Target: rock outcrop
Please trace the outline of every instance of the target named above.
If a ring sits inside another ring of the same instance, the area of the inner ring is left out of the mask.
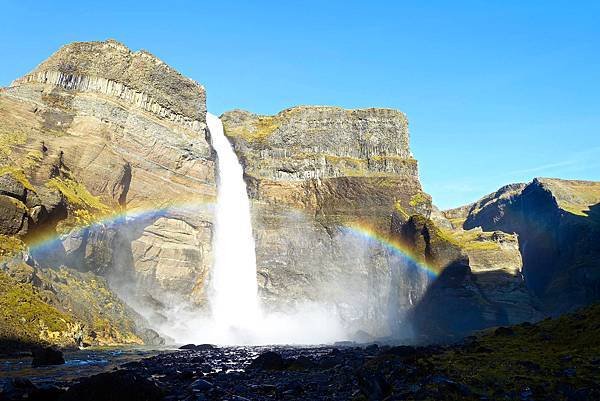
[[[260,116],[238,110],[226,113],[221,117],[226,134],[232,142],[243,165],[253,210],[259,280],[263,300],[271,309],[283,309],[306,302],[319,302],[337,311],[352,330],[364,330],[373,335],[390,335],[396,330],[398,309],[404,309],[410,305],[410,293],[419,292],[425,277],[415,273],[403,274],[405,261],[374,236],[378,233],[389,235],[392,212],[397,209],[409,214],[421,213],[427,215],[431,212],[431,198],[423,192],[418,178],[417,161],[412,157],[409,147],[408,123],[405,115],[398,111],[385,109],[346,110],[336,107],[302,106],[285,110],[274,116]]]
[[[45,243],[44,247],[32,246],[32,254],[45,267],[65,265],[106,277],[124,298],[152,310],[143,300],[151,298],[154,303],[168,307],[173,301],[198,305],[205,302],[204,282],[212,262],[211,236],[212,214],[211,206],[216,192],[214,156],[207,138],[205,90],[201,85],[183,76],[146,51],[133,52],[117,41],[110,41],[75,43],[63,47],[31,72],[0,91],[0,211],[2,215],[0,234],[25,240],[30,245]],[[50,247],[47,238],[55,238]]]
[[[408,121],[403,112],[387,109],[348,110],[324,106],[298,106],[267,117],[236,109],[221,116],[225,131],[242,163],[251,202],[261,300],[269,311],[317,310],[339,317],[354,338],[413,335],[411,322],[419,334],[441,337],[448,333],[461,335],[484,327],[537,320],[546,313],[559,313],[600,299],[598,204],[600,183],[539,179],[529,184],[510,184],[475,203],[441,213],[419,183],[417,162],[410,151]],[[15,281],[30,300],[57,323],[50,332],[69,338],[72,324],[84,322],[97,336],[96,343],[156,341],[158,336],[145,325],[169,326],[170,311],[189,305],[196,311],[206,306],[206,286],[212,264],[213,203],[216,192],[215,156],[206,125],[205,89],[145,51],[133,52],[120,43],[111,41],[68,44],[8,88],[0,89],[0,256],[14,258],[2,264],[2,282],[7,292]],[[27,328],[11,320],[11,326],[21,333]],[[102,314],[105,305],[113,305],[109,317]],[[131,310],[122,300],[137,309],[143,316]]]
[[[600,182],[574,181],[540,178],[526,185],[521,184],[505,187],[470,206],[467,213],[463,214],[465,230],[480,226],[483,230],[500,230],[506,233],[515,233],[519,239],[519,248],[523,261],[522,272],[529,291],[541,299],[546,313],[559,313],[597,301],[600,297],[600,248],[596,239],[600,236],[598,221],[598,205],[600,201]]]

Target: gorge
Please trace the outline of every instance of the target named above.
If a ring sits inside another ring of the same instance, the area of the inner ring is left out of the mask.
[[[418,163],[411,151],[407,116],[398,110],[375,108],[349,110],[332,106],[295,106],[269,116],[236,109],[217,116],[207,113],[205,87],[182,75],[145,50],[135,52],[115,41],[76,42],[63,47],[30,72],[0,92],[0,354],[14,355],[42,345],[69,348],[147,346],[155,350],[192,343],[182,354],[201,365],[206,358],[220,361],[202,374],[217,377],[234,365],[236,372],[271,364],[265,371],[301,372],[331,370],[341,377],[387,360],[402,359],[403,378],[431,369],[432,360],[452,354],[483,353],[504,334],[486,336],[477,347],[462,342],[466,336],[500,326],[518,325],[516,342],[559,330],[560,323],[579,331],[576,317],[556,322],[546,320],[600,301],[600,182],[537,178],[529,183],[510,184],[470,205],[439,211],[420,184]],[[144,371],[175,365],[176,356],[169,354],[150,359]],[[164,368],[183,383],[203,376],[196,371]],[[234,347],[244,345],[270,345],[282,355],[254,359],[263,348]],[[360,388],[383,387],[376,375],[362,374]],[[597,307],[581,313],[593,335]],[[284,348],[288,345],[328,345],[321,348]],[[431,345],[459,343],[456,349]],[[372,346],[352,353],[359,343]],[[276,390],[247,387],[255,392]],[[434,385],[453,387],[444,380]],[[235,346],[218,348],[208,344]]]

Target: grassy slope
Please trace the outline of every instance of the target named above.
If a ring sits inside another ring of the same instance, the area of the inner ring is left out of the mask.
[[[43,342],[51,340],[48,336],[56,332],[64,333],[68,332],[70,324],[74,321],[72,317],[49,304],[44,298],[45,294],[30,284],[19,283],[4,272],[0,270],[0,340],[0,352],[12,350],[2,349],[4,345],[13,342],[27,344]],[[60,343],[61,339],[57,338],[53,342]],[[65,338],[65,342],[73,342]]]
[[[516,399],[531,400],[535,399],[570,400],[600,399],[600,383],[600,303],[555,319],[548,319],[534,325],[526,323],[508,328],[492,329],[478,335],[463,344],[433,350],[426,348],[402,356],[385,353],[364,365],[366,370],[382,372],[389,383],[405,383],[401,386],[394,386],[393,395],[401,395],[402,399],[468,400],[491,399]]]

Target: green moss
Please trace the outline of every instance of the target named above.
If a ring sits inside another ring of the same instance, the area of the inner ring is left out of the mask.
[[[482,232],[478,230],[451,230],[443,228],[440,228],[440,235],[446,240],[466,250],[496,250],[500,248],[500,245],[494,241],[488,240]]]
[[[109,290],[107,282],[103,279],[91,273],[81,273],[63,267],[49,272],[53,287],[60,299],[62,308],[68,310],[85,324],[88,332],[94,331],[98,337],[97,341],[105,344],[116,343],[141,343],[140,339],[134,334],[135,324],[131,319],[125,305]]]
[[[70,205],[77,208],[88,210],[105,211],[109,208],[102,203],[98,197],[91,195],[87,189],[82,184],[70,179],[56,178],[56,177],[49,180],[46,184],[47,187],[57,190],[64,195]]]
[[[450,218],[449,220],[453,227],[457,229],[458,229],[462,228],[464,223],[466,219],[466,217],[460,217],[456,218]]]
[[[225,135],[232,137],[240,137],[249,142],[258,141],[262,141],[271,136],[280,125],[280,120],[278,116],[260,116],[255,120],[253,121],[251,127],[239,127],[237,128],[225,127]]]
[[[423,192],[419,192],[414,195],[410,198],[409,205],[413,207],[416,207],[429,203],[429,199]]]
[[[548,319],[535,326],[523,325],[514,327],[512,335],[497,335],[491,332],[479,336],[475,346],[465,352],[452,350],[433,357],[432,363],[457,380],[468,383],[484,394],[489,393],[490,387],[504,388],[508,391],[526,386],[533,388],[544,388],[552,394],[552,388],[548,382],[555,378],[561,378],[555,382],[569,383],[575,387],[584,386],[597,379],[597,369],[595,362],[600,354],[600,305],[596,305],[573,315],[566,315],[557,319]],[[561,373],[568,368],[576,368],[576,375],[567,378]]]
[[[69,323],[73,321],[72,317],[43,301],[37,289],[30,284],[19,283],[0,270],[0,339],[8,339],[33,342],[52,340],[48,337],[50,332],[58,333],[66,331]],[[61,335],[53,335],[58,337]]]
[[[0,259],[5,259],[5,258],[13,256],[19,252],[23,251],[25,248],[25,244],[19,238],[0,234]]]
[[[396,200],[394,204],[394,211],[398,213],[404,221],[408,220],[409,216],[410,217],[408,213],[403,209],[402,204],[400,200]]]
[[[365,371],[377,372],[393,382],[398,377],[407,382],[401,388],[406,389],[407,385],[416,384],[418,389],[424,389],[429,397],[424,397],[420,394],[403,393],[401,397],[389,397],[394,399],[461,400],[486,400],[524,399],[520,396],[526,389],[533,392],[531,399],[571,400],[576,389],[598,389],[598,357],[600,353],[600,305],[596,304],[572,314],[565,315],[557,319],[547,319],[535,325],[527,324],[518,325],[502,331],[493,329],[477,334],[474,339],[466,343],[428,351],[418,350],[403,357],[385,352],[367,361],[361,369]],[[442,383],[436,383],[428,379],[436,376],[446,377],[451,382],[460,383],[461,389]]]
[[[9,156],[12,154],[13,147],[24,144],[27,140],[27,136],[25,133],[16,131],[9,131],[0,129],[0,155]]]
[[[8,166],[0,167],[0,176],[7,174],[9,174],[23,185],[27,189],[33,192],[36,192],[32,184],[31,184],[23,170],[18,168]]]
[[[23,168],[26,169],[30,169],[40,165],[41,162],[43,158],[43,154],[42,151],[38,150],[35,150],[28,152],[22,164]]]

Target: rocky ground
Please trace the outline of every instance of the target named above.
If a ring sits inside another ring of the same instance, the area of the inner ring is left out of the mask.
[[[600,304],[557,319],[548,319],[534,325],[527,323],[515,326],[492,329],[454,345],[434,345],[421,347],[370,345],[360,347],[350,344],[322,347],[215,347],[210,345],[188,346],[177,352],[163,354],[125,364],[112,371],[70,382],[39,388],[22,378],[6,382],[0,398],[6,399],[87,400],[382,400],[592,400],[600,398]]]

